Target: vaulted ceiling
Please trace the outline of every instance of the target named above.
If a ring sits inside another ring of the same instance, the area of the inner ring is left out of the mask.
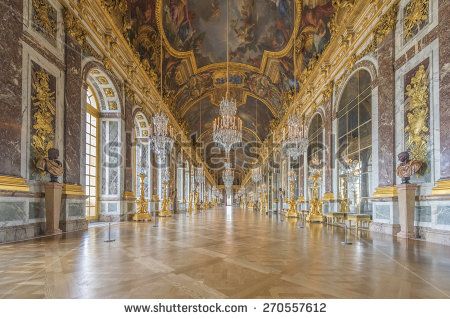
[[[293,70],[294,27],[297,31],[297,76],[301,76],[302,71],[325,47],[330,39],[329,23],[334,11],[331,0],[229,0],[229,76],[227,80],[227,0],[127,0],[128,12],[125,18],[127,22],[127,36],[131,45],[137,52],[151,74],[160,80],[160,30],[162,30],[163,54],[163,95],[173,114],[186,129],[194,143],[201,144],[206,148],[208,143],[212,141],[212,122],[218,114],[218,104],[226,91],[227,81],[233,97],[238,101],[238,116],[242,119],[244,128],[244,142],[261,142],[267,138],[271,122],[283,116],[287,98],[295,86]],[[249,160],[241,147],[233,156],[238,176],[244,173],[244,163]],[[207,164],[217,156],[204,151]],[[217,171],[219,182],[221,173]]]

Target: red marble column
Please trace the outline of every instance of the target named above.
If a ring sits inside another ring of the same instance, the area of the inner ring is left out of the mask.
[[[325,115],[323,116],[324,136],[324,150],[323,148],[325,165],[324,177],[325,193],[333,193],[333,183],[332,168],[335,163],[333,153],[334,153],[333,148],[333,136],[332,127],[333,117],[328,115],[332,113],[332,104],[331,99],[325,103],[324,108]]]
[[[23,24],[22,23],[23,1],[11,0],[4,0],[2,4],[0,12],[0,50],[1,54],[0,71],[0,110],[1,114],[0,129],[0,163],[0,175],[5,175],[20,176],[21,172],[21,138],[22,116],[22,48],[20,39],[22,35]]]
[[[450,110],[450,72],[444,70],[450,65],[450,0],[443,1],[441,0],[439,10],[439,46],[440,80],[439,84],[440,90],[440,148],[441,155],[440,162],[440,174],[441,179],[450,179]]]
[[[379,47],[378,52],[379,75],[378,82],[378,131],[379,173],[379,186],[390,186],[395,185],[395,125],[395,74],[393,65],[395,57],[394,52],[394,32],[392,31],[386,37]]]
[[[133,102],[125,95],[125,101],[124,105],[125,109],[125,141],[125,163],[124,186],[124,192],[134,192],[133,185],[133,176],[134,174],[132,158],[132,144],[134,140],[133,135],[133,116],[132,112],[133,108]]]
[[[64,122],[64,165],[65,169],[64,176],[64,183],[73,184],[82,184],[81,163],[81,155],[84,148],[85,138],[82,134],[82,126],[85,120],[83,115],[85,114],[83,99],[85,99],[85,90],[82,90],[83,86],[83,82],[81,68],[81,48],[79,44],[66,33],[66,41],[65,62],[66,66],[65,79],[65,95],[64,99],[65,103]]]

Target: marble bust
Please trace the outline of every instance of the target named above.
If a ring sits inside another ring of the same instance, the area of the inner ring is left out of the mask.
[[[423,162],[416,160],[410,160],[410,155],[408,151],[407,151],[399,153],[398,155],[398,159],[400,163],[397,167],[397,174],[402,180],[402,184],[409,184],[410,178],[413,175],[418,173],[421,169],[423,165]]]
[[[58,160],[59,154],[59,150],[55,148],[52,148],[48,150],[48,155],[47,157],[40,160],[36,163],[36,167],[41,170],[47,172],[50,176],[50,181],[56,183],[58,182],[58,177],[62,176],[64,172],[64,169],[62,163]]]

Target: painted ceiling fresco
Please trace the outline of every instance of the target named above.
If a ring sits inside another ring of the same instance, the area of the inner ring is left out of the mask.
[[[264,51],[278,52],[286,46],[292,33],[293,27],[293,0],[229,0],[229,49],[230,61],[259,67],[261,63]],[[219,0],[209,0],[205,1],[193,0],[163,0],[162,15],[164,30],[170,44],[176,51],[183,52],[192,51],[198,68],[217,63],[226,62],[227,42],[227,1]]]
[[[194,134],[198,139],[203,134],[202,141],[212,137],[212,121],[218,114],[218,105],[229,84],[230,93],[238,102],[239,115],[242,119],[246,128],[254,133],[248,136],[254,140],[264,140],[268,134],[271,121],[281,117],[284,113],[288,95],[299,85],[297,81],[304,70],[319,57],[331,39],[330,23],[335,11],[332,0],[229,0],[229,34],[230,72],[228,78],[226,72],[226,0],[126,0],[129,10],[124,18],[123,28],[131,46],[136,52],[159,87],[160,81],[160,30],[164,31],[162,35],[163,45],[163,95],[173,114],[180,122],[185,124],[189,134]],[[293,72],[294,66],[293,34],[296,34],[296,78]],[[294,13],[294,1],[298,4]]]

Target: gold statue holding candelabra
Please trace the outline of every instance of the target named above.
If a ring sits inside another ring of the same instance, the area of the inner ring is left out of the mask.
[[[161,208],[159,215],[161,217],[170,217],[172,216],[172,212],[170,210],[170,200],[168,196],[169,187],[170,175],[169,169],[170,168],[166,167],[165,168],[162,175],[162,188],[163,196]]]
[[[268,202],[266,192],[266,184],[262,184],[260,187],[260,207],[259,205],[260,210],[260,214],[266,214],[268,211]]]
[[[312,222],[323,222],[325,218],[323,215],[322,208],[323,202],[320,198],[319,193],[319,189],[320,171],[315,169],[310,178],[312,180],[311,195],[310,206],[310,210],[308,215],[305,221]]]
[[[151,217],[148,211],[148,202],[145,198],[145,179],[146,175],[144,173],[140,173],[142,174],[139,174],[140,182],[140,196],[138,200],[136,201],[138,205],[138,209],[137,213],[135,213],[133,217],[133,221],[151,221]]]
[[[286,212],[286,217],[289,218],[298,218],[299,214],[297,208],[297,202],[295,198],[295,185],[296,177],[295,173],[292,169],[289,173],[288,177],[289,181],[289,193],[290,191],[289,208],[287,214]]]

